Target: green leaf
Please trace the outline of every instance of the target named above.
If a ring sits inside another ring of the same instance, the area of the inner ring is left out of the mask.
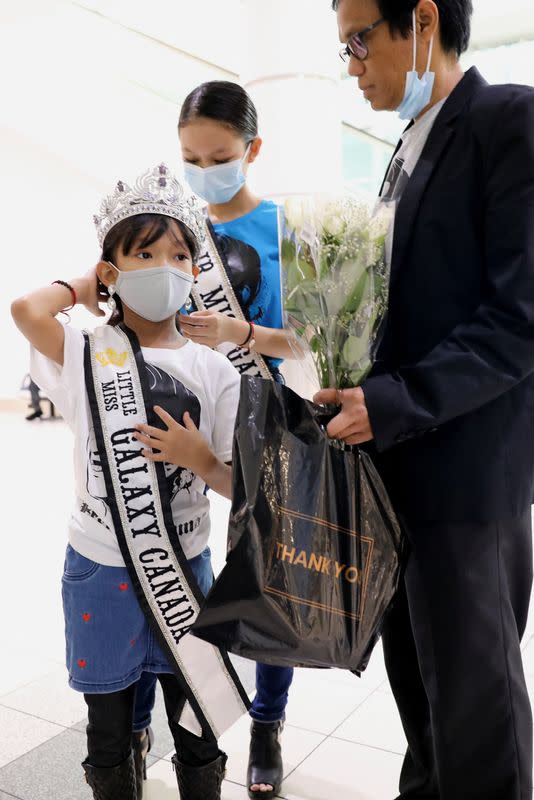
[[[291,292],[288,296],[285,303],[285,308],[287,312],[295,315],[316,327],[323,322],[325,316],[321,293],[318,289],[315,281],[301,281]]]
[[[352,292],[349,296],[342,310],[343,313],[355,314],[359,309],[362,303],[362,301],[368,294],[370,283],[370,277],[368,269],[364,271],[358,280]]]
[[[368,329],[366,329],[363,336],[359,337],[351,336],[348,337],[345,343],[342,351],[344,360],[348,367],[351,368],[360,363],[361,360],[367,356],[369,344],[368,333]]]
[[[361,370],[352,371],[349,376],[350,385],[354,387],[359,386],[365,379],[369,373],[371,366],[369,363],[369,365],[360,369]]]

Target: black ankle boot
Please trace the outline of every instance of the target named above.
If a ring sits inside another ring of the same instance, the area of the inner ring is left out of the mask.
[[[132,746],[134,758],[137,788],[137,800],[142,800],[143,796],[143,781],[147,779],[146,768],[146,755],[150,752],[153,742],[153,733],[150,727],[140,732],[134,732],[132,735]]]
[[[251,736],[247,777],[247,786],[249,798],[256,800],[260,798],[264,800],[271,800],[280,792],[283,776],[283,767],[280,742],[280,735],[283,729],[283,722],[265,723],[253,721],[251,728]],[[251,790],[250,786],[266,784],[274,788],[270,791],[263,792]]]
[[[137,800],[137,793],[135,768],[133,752],[129,757],[116,767],[106,768],[95,767],[86,762],[81,763],[86,775],[86,780],[93,792],[93,800]]]
[[[180,762],[175,754],[172,758],[173,769],[176,773],[181,800],[221,800],[221,787],[225,774],[225,768],[227,757],[225,753],[221,752],[215,761],[200,767],[194,767]]]

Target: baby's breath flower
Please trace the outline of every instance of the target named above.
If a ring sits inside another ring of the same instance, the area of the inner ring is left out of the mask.
[[[385,243],[391,219],[383,215],[376,215],[366,203],[351,197],[338,198],[324,195],[290,198],[284,206],[285,221],[282,242],[282,272],[285,284],[284,303],[288,325],[312,344],[312,354],[322,386],[348,387],[359,384],[369,372],[378,344],[380,324],[387,310],[389,271],[385,256]]]

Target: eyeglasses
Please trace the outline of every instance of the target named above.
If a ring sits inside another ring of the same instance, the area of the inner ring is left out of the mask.
[[[354,34],[350,37],[345,47],[341,49],[339,54],[342,60],[345,62],[352,56],[361,61],[363,61],[367,59],[369,55],[369,49],[363,38],[366,36],[386,20],[382,18],[370,25],[361,31]]]

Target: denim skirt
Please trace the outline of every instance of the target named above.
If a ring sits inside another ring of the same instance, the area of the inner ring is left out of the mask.
[[[69,674],[69,685],[75,690],[86,693],[109,693],[119,691],[138,681],[143,672],[172,673],[172,669],[140,607],[126,567],[113,567],[102,565],[84,557],[68,544],[62,581],[62,593],[65,622],[66,644],[66,661]],[[204,595],[208,592],[213,581],[210,549],[206,548],[200,555],[188,562]]]

